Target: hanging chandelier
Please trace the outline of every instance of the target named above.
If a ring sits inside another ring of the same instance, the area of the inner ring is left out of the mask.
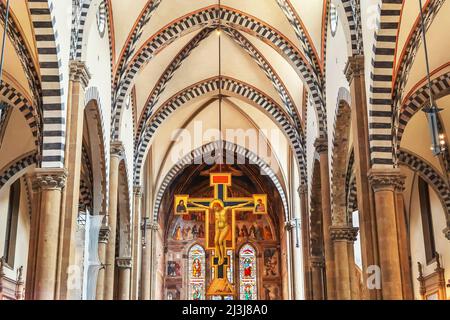
[[[431,150],[434,156],[438,156],[444,153],[446,149],[445,135],[441,131],[440,125],[439,114],[443,109],[438,108],[435,101],[432,87],[430,67],[428,51],[426,36],[426,31],[425,20],[422,3],[422,0],[419,0],[421,24],[423,40],[425,54],[427,77],[429,96],[429,105],[423,108],[423,111],[426,115],[428,120],[428,124],[432,141]]]

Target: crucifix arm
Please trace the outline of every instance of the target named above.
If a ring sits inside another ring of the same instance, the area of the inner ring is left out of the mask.
[[[188,203],[198,208],[206,209],[210,209],[209,206],[206,206],[196,203],[192,201],[188,201]]]
[[[230,207],[230,209],[236,209],[246,207],[248,205],[253,204],[253,201],[248,201],[248,202],[240,204],[241,205],[238,205]]]

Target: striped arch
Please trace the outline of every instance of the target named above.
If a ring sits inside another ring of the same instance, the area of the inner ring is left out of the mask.
[[[396,147],[398,151],[400,148],[403,135],[409,122],[416,113],[421,110],[424,106],[429,100],[428,85],[424,85],[411,95],[407,99],[402,108],[399,116],[398,123],[396,123],[398,127],[396,134]],[[437,98],[450,94],[450,72],[448,72],[432,80],[432,85],[433,95]]]
[[[429,163],[425,160],[421,158],[417,155],[405,149],[401,149],[399,153],[399,162],[400,164],[408,167],[412,170],[418,173],[435,191],[438,195],[443,206],[444,210],[446,214],[446,220],[449,227],[450,225],[450,191],[449,187],[446,183],[446,179]]]
[[[58,42],[58,34],[55,28],[55,22],[56,16],[53,10],[53,2],[46,0],[27,0],[34,32],[34,36],[37,48],[38,58],[41,74],[43,119],[44,129],[43,135],[42,160],[42,168],[64,168],[66,122],[65,105],[63,99],[63,73],[61,69],[60,52],[60,48]]]
[[[32,99],[34,105],[41,105],[41,96],[42,90],[38,72],[36,68],[34,60],[29,48],[18,26],[19,24],[11,13],[8,20],[8,36],[17,54],[26,75],[27,81],[33,95]],[[2,0],[0,3],[0,22],[3,27],[5,26],[6,7],[4,2]]]
[[[306,184],[306,160],[305,156],[304,143],[299,136],[295,128],[281,109],[272,99],[257,89],[247,84],[235,79],[228,77],[222,77],[220,81],[219,76],[201,81],[183,90],[176,94],[161,106],[158,112],[153,115],[140,142],[137,144],[135,152],[135,183],[139,184],[141,180],[141,172],[144,158],[151,140],[160,125],[178,108],[184,105],[185,103],[203,95],[219,90],[220,84],[223,90],[247,100],[253,104],[259,106],[265,110],[280,127],[284,132],[292,144],[296,157],[301,177],[302,183]]]
[[[165,193],[167,189],[180,173],[181,174],[186,167],[192,164],[197,163],[196,160],[201,159],[206,154],[212,154],[213,151],[224,150],[230,154],[235,154],[244,157],[250,161],[250,164],[254,164],[258,166],[264,174],[268,176],[274,184],[280,195],[283,205],[286,220],[288,220],[288,205],[287,196],[282,184],[276,174],[267,163],[252,152],[243,147],[227,141],[216,141],[201,147],[193,151],[180,160],[168,173],[162,183],[155,199],[155,204],[153,213],[155,222],[158,221],[158,216],[161,204]]]
[[[410,36],[400,59],[399,67],[397,72],[393,91],[394,97],[394,110],[396,110],[394,121],[398,121],[397,117],[401,114],[401,104],[405,87],[409,78],[409,73],[413,65],[418,51],[422,41],[422,29],[420,20],[417,20],[413,27],[414,31]],[[426,3],[425,12],[426,30],[430,27],[435,18],[445,1],[446,0],[432,0]]]
[[[73,60],[81,60],[83,39],[84,32],[84,28],[89,10],[92,0],[72,0],[72,25],[71,36],[70,59]]]
[[[342,5],[345,12],[350,33],[351,47],[353,57],[354,56],[359,55],[363,55],[364,53],[363,41],[361,19],[360,4],[360,0],[341,0]]]
[[[22,114],[31,130],[33,136],[35,140],[35,145],[40,149],[41,129],[41,124],[40,115],[36,109],[32,106],[22,93],[17,90],[16,88],[9,84],[4,81],[2,81],[0,85],[0,100],[2,100],[8,104],[10,108],[17,108]]]
[[[22,155],[5,166],[0,172],[0,189],[2,189],[10,180],[12,178],[19,173],[24,170],[33,165],[37,165],[37,155],[38,155],[36,151],[32,151],[32,152]]]
[[[211,6],[201,10],[180,18],[164,29],[164,30],[153,36],[144,44],[128,65],[126,71],[121,76],[115,96],[115,100],[113,113],[112,134],[113,140],[117,140],[119,136],[121,114],[126,94],[132,86],[134,78],[144,65],[145,65],[157,54],[179,37],[209,24],[215,24],[218,20],[217,14],[219,10],[217,6]],[[309,88],[319,113],[319,118],[324,120],[319,122],[322,126],[320,129],[321,136],[326,137],[326,112],[324,102],[319,83],[320,83],[303,54],[289,40],[266,24],[258,19],[226,7],[222,7],[220,12],[222,21],[227,24],[223,27],[235,27],[256,36],[279,52],[285,58],[286,58],[305,82]]]
[[[301,19],[294,8],[292,4],[289,0],[276,0],[281,9],[294,30],[299,41],[300,42],[303,53],[308,60],[309,64],[313,67],[317,77],[320,79],[322,78],[322,70],[319,62],[319,58],[317,53],[313,45],[309,35]]]
[[[173,77],[175,73],[189,56],[195,48],[197,48],[200,43],[210,35],[213,30],[212,28],[205,28],[188,43],[179,53],[172,61],[163,73],[152,91],[149,96],[145,104],[141,117],[139,121],[136,139],[138,143],[142,133],[143,128],[153,114],[154,108],[157,104],[161,96],[165,90],[169,82]]]
[[[302,124],[297,113],[293,100],[285,86],[272,67],[259,51],[238,31],[230,28],[225,28],[224,31],[228,35],[244,49],[255,61],[271,82],[278,93],[287,111],[294,122],[302,139],[304,140],[304,135],[302,129]],[[205,28],[188,43],[173,60],[172,62],[162,75],[149,97],[140,120],[136,137],[137,143],[141,137],[142,129],[153,113],[153,108],[158,102],[167,85],[184,61],[199,44],[211,34],[214,28]]]
[[[358,209],[357,192],[356,179],[354,175],[352,175],[351,178],[348,191],[347,194],[347,215],[350,223],[351,219],[352,221],[353,215],[352,217],[353,212],[357,211]]]
[[[0,105],[0,150],[1,148],[4,136],[5,135],[10,116],[11,116],[13,109],[9,104],[4,103]]]
[[[109,198],[109,160],[107,155],[109,155],[109,150],[108,137],[106,133],[105,120],[103,114],[103,107],[100,96],[100,93],[97,87],[89,87],[85,93],[85,102],[86,108],[92,107],[96,109],[90,114],[96,114],[96,119],[88,119],[88,122],[93,122],[92,126],[97,125],[97,132],[100,133],[99,140],[100,146],[94,146],[99,153],[100,157],[100,168],[102,176],[101,183],[102,192],[101,193],[103,197],[102,202],[102,208],[105,214],[108,210]],[[94,172],[93,175],[97,175]]]
[[[138,22],[129,35],[120,55],[118,63],[116,69],[114,77],[114,88],[118,84],[121,75],[124,73],[127,66],[130,61],[130,59],[135,53],[137,44],[141,38],[144,28],[148,23],[151,19],[156,10],[159,6],[162,0],[148,0],[147,3],[137,19]]]
[[[392,121],[393,111],[392,113],[393,101],[392,95],[393,79],[393,72],[397,40],[403,0],[382,0],[380,4],[380,8],[378,29],[375,33],[375,40],[373,48],[372,70],[371,75],[370,91],[369,95],[370,99],[369,122],[369,138],[370,142],[372,167],[377,168],[391,168],[393,164]]]
[[[243,34],[236,30],[231,28],[226,28],[225,31],[232,39],[236,41],[239,46],[253,58],[272,84],[279,95],[287,112],[293,120],[302,138],[306,141],[304,135],[301,121],[297,112],[297,109],[286,87],[279,76],[267,60],[247,38]],[[323,127],[323,124],[318,126]]]

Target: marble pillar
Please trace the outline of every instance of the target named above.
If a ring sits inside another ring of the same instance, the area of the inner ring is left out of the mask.
[[[148,221],[143,224],[143,228],[145,228],[145,245],[142,249],[142,265],[141,288],[141,300],[147,301],[152,299],[152,286],[154,282],[154,276],[155,272],[153,260],[154,254],[153,255],[154,250],[153,245],[154,234],[159,231],[159,225]]]
[[[324,280],[324,269],[325,265],[322,257],[311,256],[310,260],[312,289],[312,299],[316,301],[320,301],[325,299]]]
[[[110,236],[106,248],[106,258],[104,286],[103,296],[104,300],[114,300],[114,292],[116,257],[116,235],[117,229],[118,207],[119,168],[119,165],[124,155],[124,148],[121,142],[116,141],[111,144],[110,157],[110,177],[109,181],[110,185],[109,192],[109,210],[107,218],[107,225],[110,229]]]
[[[405,179],[400,173],[400,169],[372,169],[369,173],[369,179],[374,190],[377,226],[378,234],[378,247],[383,249],[379,253],[381,273],[382,297],[385,300],[399,300],[403,299],[402,273],[397,218],[396,189],[399,182]]]
[[[335,272],[335,265],[333,248],[333,244],[331,239],[330,228],[332,224],[331,207],[330,173],[329,170],[328,142],[324,139],[316,139],[315,146],[316,150],[320,157],[321,194],[323,230],[323,235],[325,259],[326,281],[326,298],[333,301],[336,297]]]
[[[40,189],[36,194],[40,197],[39,204],[39,219],[33,227],[37,227],[39,231],[36,235],[36,248],[34,277],[33,300],[54,300],[56,296],[56,287],[59,239],[59,232],[61,216],[61,207],[62,193],[66,183],[67,177],[67,171],[63,169],[36,169],[33,178],[33,183],[34,187]]]
[[[117,300],[130,300],[130,292],[131,286],[130,288],[131,276],[132,262],[131,258],[117,258],[116,261],[116,265],[118,269],[118,287]]]
[[[106,249],[109,241],[110,233],[110,227],[105,224],[100,228],[99,239],[99,261],[104,266],[100,269],[98,274],[97,283],[96,300],[104,300],[104,286],[105,282],[106,254]]]
[[[138,300],[139,296],[139,285],[141,261],[141,256],[142,252],[141,247],[142,242],[141,231],[141,224],[142,216],[141,218],[142,206],[142,187],[138,185],[134,187],[133,224],[132,251],[132,257],[133,265],[132,269],[131,290],[131,300]]]

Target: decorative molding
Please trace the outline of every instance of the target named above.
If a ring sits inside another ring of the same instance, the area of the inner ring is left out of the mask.
[[[34,187],[43,190],[62,190],[65,186],[68,175],[67,170],[63,169],[43,169],[39,168],[36,169],[33,177],[33,181]]]
[[[111,232],[111,230],[109,226],[103,226],[100,228],[99,237],[99,243],[102,243],[107,244],[109,241],[110,236]]]
[[[75,82],[80,82],[82,85],[84,90],[88,85],[91,78],[91,75],[89,71],[85,62],[77,60],[71,60],[69,63],[69,80]]]
[[[323,257],[313,256],[310,258],[310,262],[311,268],[317,268],[324,269],[325,267],[325,262]]]
[[[125,258],[116,258],[116,264],[118,268],[123,269],[131,269],[132,267],[132,259],[129,257]]]
[[[110,155],[115,157],[122,158],[125,156],[125,149],[123,143],[120,141],[115,141],[111,143],[110,150]]]
[[[354,77],[360,77],[364,75],[365,65],[365,60],[364,56],[358,55],[357,56],[349,57],[344,73],[349,83],[353,81]]]
[[[314,145],[315,149],[316,149],[317,153],[321,154],[329,152],[328,151],[328,141],[327,139],[319,138],[315,141]]]
[[[357,239],[359,231],[359,228],[350,227],[342,226],[332,226],[330,229],[331,239],[334,241],[342,241],[355,242]]]
[[[381,169],[380,170],[376,169],[371,169],[368,175],[370,183],[375,192],[388,191],[396,191],[403,183],[404,185],[405,176],[402,175],[399,169],[391,169],[387,170]]]

